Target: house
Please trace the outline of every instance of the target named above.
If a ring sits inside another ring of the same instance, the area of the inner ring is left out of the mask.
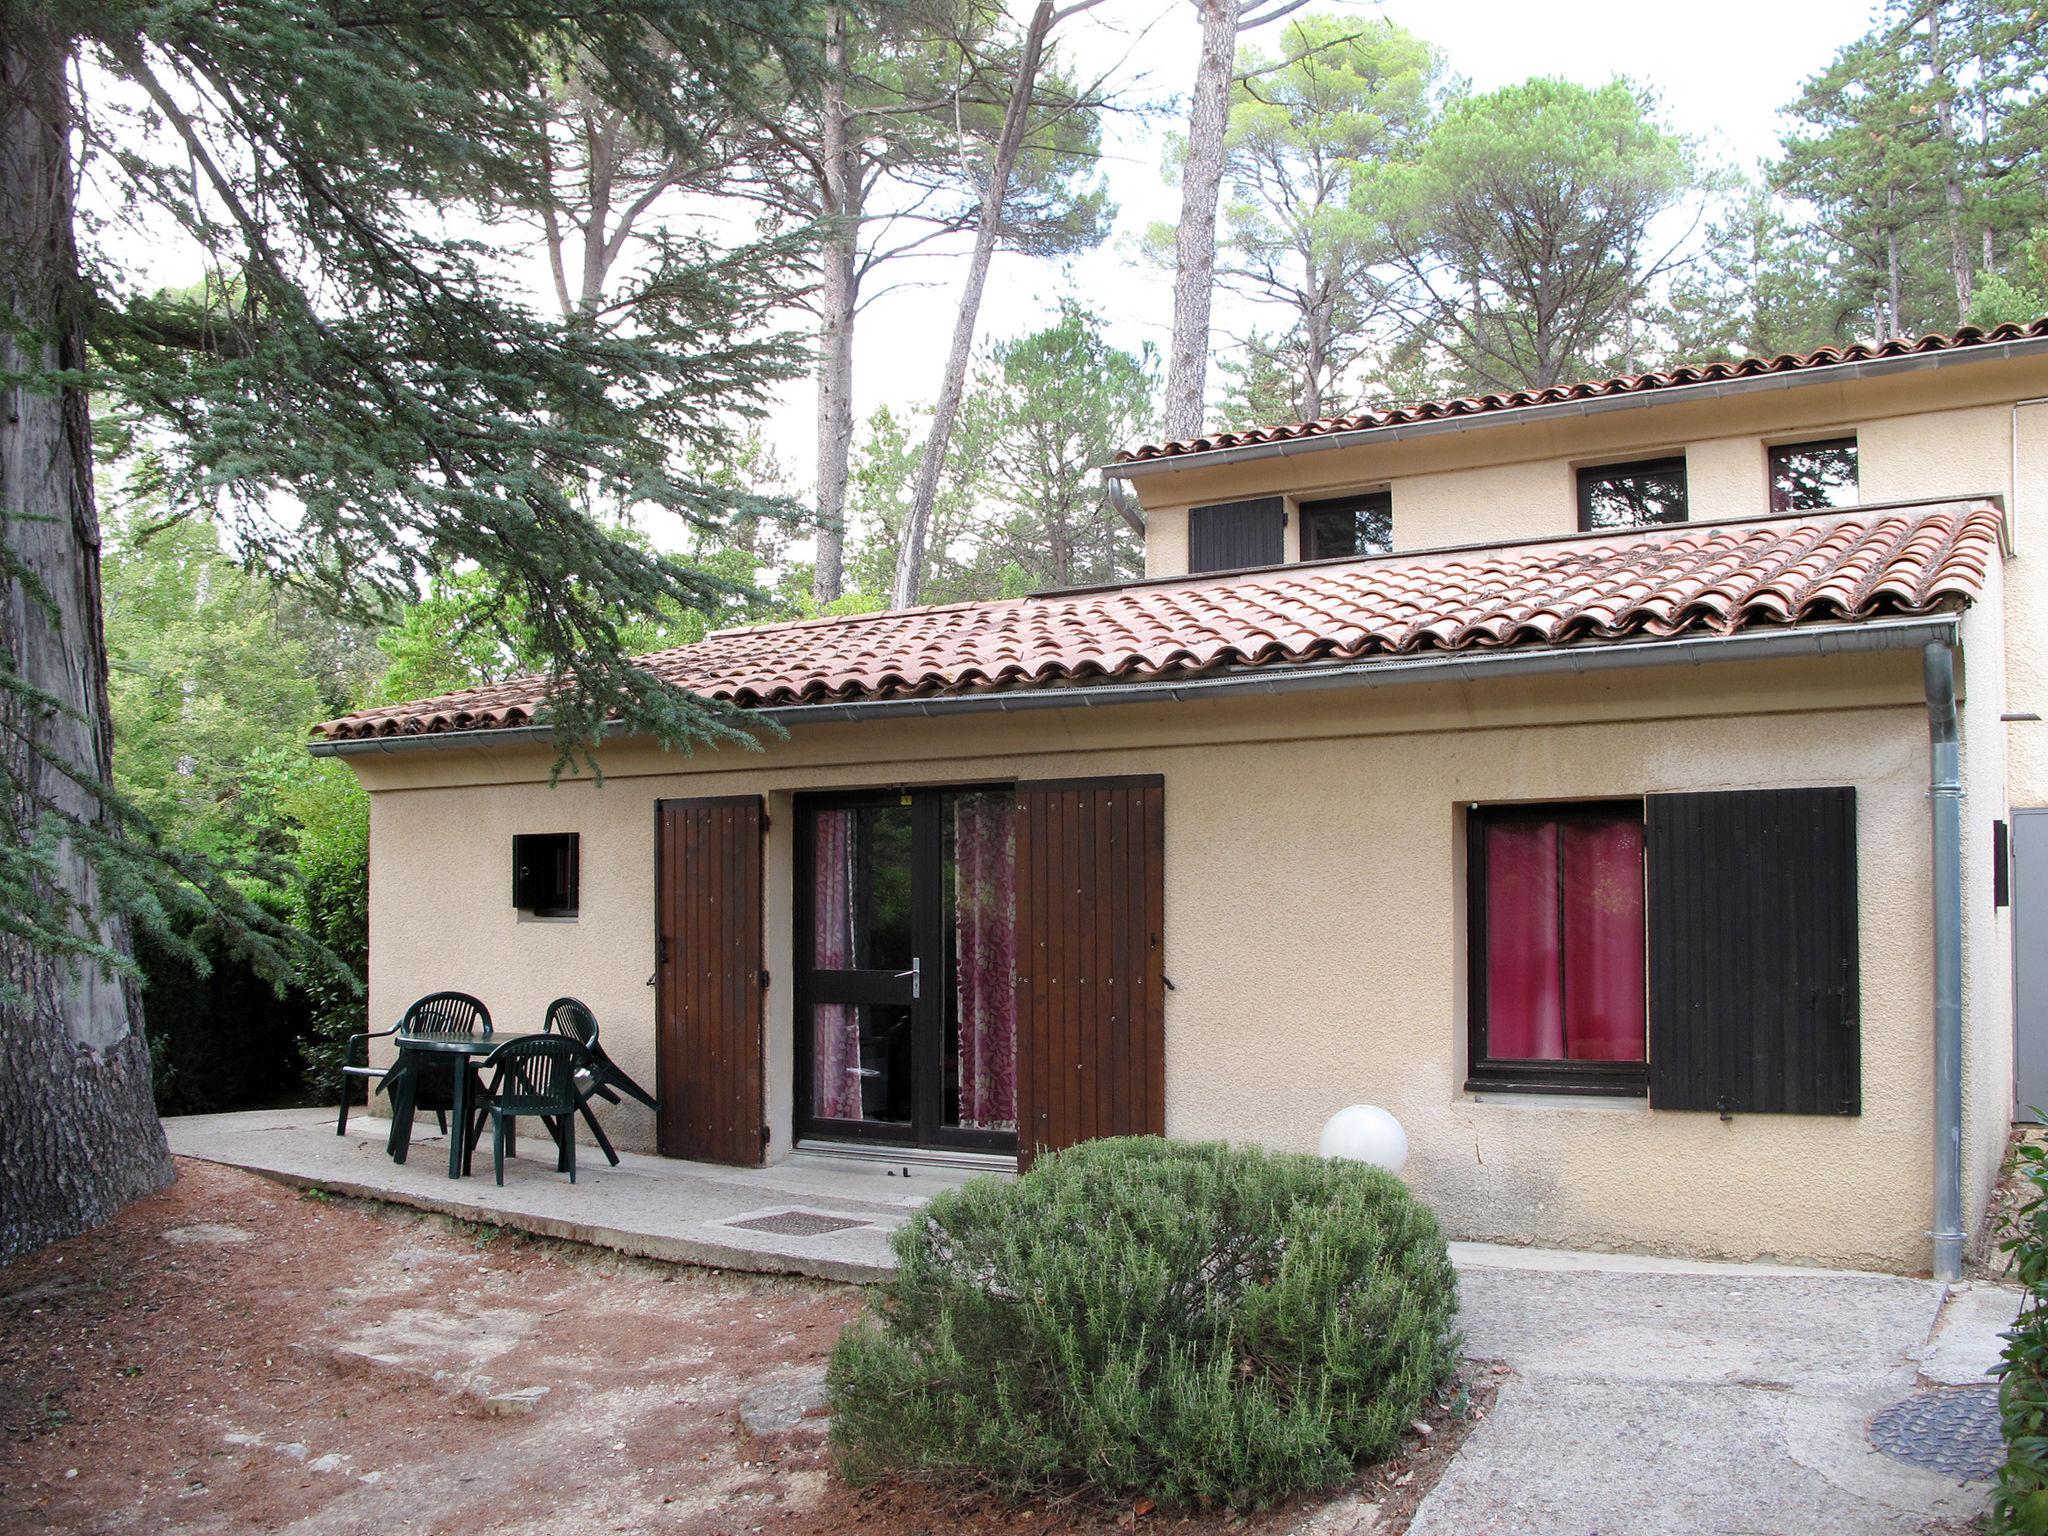
[[[1410,1134],[1409,1180],[1460,1238],[1953,1273],[1991,1187],[2015,1105],[2015,996],[2025,1072],[2048,907],[2048,597],[2031,519],[2048,519],[2048,322],[1416,406],[1133,449],[1107,470],[1145,509],[1148,577],[1123,587],[729,631],[646,660],[653,671],[760,718],[761,751],[609,743],[601,781],[557,785],[533,681],[363,712],[319,726],[314,750],[348,760],[372,795],[371,1011],[387,1019],[422,992],[461,987],[530,1028],[561,992],[594,1007],[614,1058],[657,1087],[662,1112],[613,1111],[619,1139],[677,1156],[749,1165],[813,1147],[839,1156],[988,1162],[1105,1133],[1152,1131],[1310,1149],[1327,1115],[1354,1101],[1387,1106]]]

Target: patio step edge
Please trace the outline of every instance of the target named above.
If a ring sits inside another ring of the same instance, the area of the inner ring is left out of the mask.
[[[840,1283],[872,1284],[889,1278],[890,1266],[818,1256],[768,1252],[697,1237],[645,1233],[516,1210],[487,1209],[412,1191],[396,1191],[345,1179],[311,1175],[286,1168],[267,1167],[247,1161],[187,1152],[179,1155],[239,1168],[293,1188],[310,1189],[384,1205],[402,1206],[472,1223],[485,1224],[658,1261],[745,1273],[791,1275]]]

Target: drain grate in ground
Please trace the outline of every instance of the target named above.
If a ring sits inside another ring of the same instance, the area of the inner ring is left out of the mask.
[[[1899,1460],[1941,1472],[1968,1482],[1992,1478],[2005,1457],[1998,1412],[1998,1390],[1995,1384],[1927,1390],[1881,1410],[1870,1423],[1869,1438],[1878,1449]]]
[[[749,1218],[731,1220],[725,1224],[733,1227],[785,1236],[802,1237],[819,1236],[873,1225],[864,1220],[810,1210],[791,1209]]]

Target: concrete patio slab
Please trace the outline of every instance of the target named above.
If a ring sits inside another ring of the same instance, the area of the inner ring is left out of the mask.
[[[933,1193],[971,1176],[961,1169],[914,1163],[891,1166],[803,1154],[764,1169],[738,1169],[628,1153],[612,1169],[596,1149],[579,1145],[576,1184],[554,1170],[553,1150],[543,1134],[521,1137],[525,1154],[508,1160],[504,1187],[496,1186],[484,1156],[473,1177],[448,1179],[446,1141],[430,1125],[416,1127],[407,1164],[397,1164],[385,1153],[386,1121],[352,1116],[347,1136],[335,1136],[331,1110],[287,1109],[166,1119],[165,1128],[173,1154],[244,1168],[302,1186],[400,1204],[541,1235],[584,1242],[635,1255],[764,1273],[790,1273],[858,1283],[879,1278],[890,1270],[889,1235]],[[776,1221],[788,1213],[846,1221],[838,1231],[774,1229],[824,1227],[828,1220]]]
[[[2000,1341],[1967,1317],[1944,1327],[1948,1289],[1929,1281],[1880,1275],[1694,1266],[1690,1273],[1586,1266],[1515,1270],[1492,1266],[1460,1269],[1468,1355],[1511,1367],[1494,1407],[1417,1513],[1410,1536],[1689,1536],[1708,1531],[1760,1536],[1909,1536],[1973,1517],[1986,1506],[1988,1484],[1964,1483],[1896,1461],[1871,1447],[1865,1432],[1872,1414],[1922,1388],[1920,1369],[1932,1339],[1944,1339],[1944,1368],[1982,1380]],[[1983,1286],[1958,1298],[1973,1317],[2017,1302],[2011,1294]]]

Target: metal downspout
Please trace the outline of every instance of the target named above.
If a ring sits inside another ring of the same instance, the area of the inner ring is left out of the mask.
[[[1930,744],[1930,800],[1934,935],[1935,1159],[1933,1274],[1936,1281],[1953,1282],[1961,1278],[1964,1240],[1962,1201],[1962,885],[1960,745],[1955,686],[1955,652],[1949,644],[1931,641],[1924,648],[1924,680]]]

